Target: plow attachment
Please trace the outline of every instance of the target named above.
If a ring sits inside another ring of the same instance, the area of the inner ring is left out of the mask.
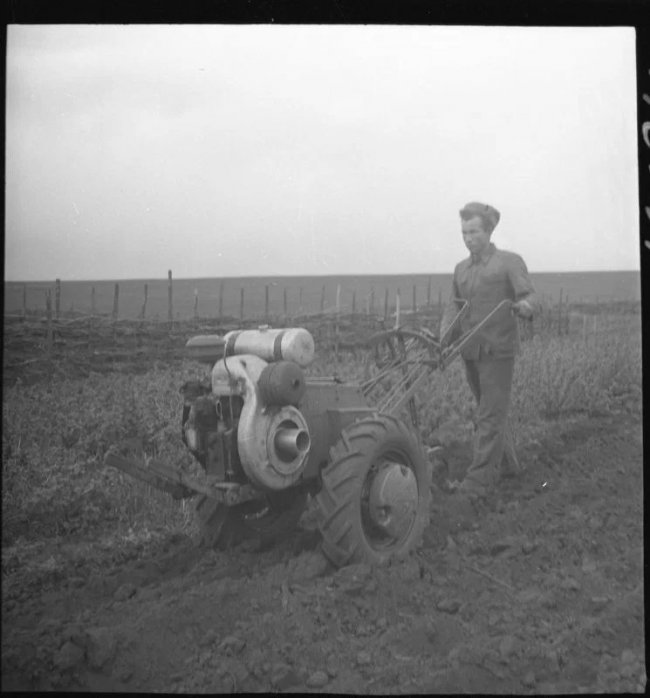
[[[205,483],[187,474],[180,469],[152,459],[147,465],[121,456],[115,453],[109,453],[105,456],[104,464],[119,469],[131,476],[144,482],[157,489],[167,492],[175,499],[181,499],[193,497],[197,495],[203,495],[219,502],[230,506],[254,499],[259,496],[251,486],[234,483],[221,482],[212,484]]]

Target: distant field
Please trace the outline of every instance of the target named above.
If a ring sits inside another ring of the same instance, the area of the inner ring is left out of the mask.
[[[288,315],[319,312],[324,289],[324,309],[331,310],[336,307],[337,285],[341,287],[340,302],[342,311],[351,311],[354,297],[357,310],[366,310],[374,290],[374,307],[377,312],[383,309],[387,290],[391,309],[395,307],[396,292],[400,290],[401,308],[410,309],[413,304],[413,286],[416,290],[416,306],[423,307],[430,296],[430,302],[437,305],[439,294],[445,300],[450,290],[451,274],[425,275],[332,276],[312,277],[257,277],[186,279],[173,279],[173,313],[175,318],[188,318],[194,313],[195,289],[198,293],[198,314],[203,317],[216,317],[219,313],[219,299],[221,285],[223,289],[222,311],[224,315],[240,317],[241,289],[244,289],[244,318],[262,317],[265,310],[265,288],[269,288],[269,315],[281,315],[284,311],[285,288]],[[640,301],[640,273],[635,271],[614,272],[542,273],[530,274],[538,292],[552,303],[557,302],[561,288],[571,302],[620,301]],[[144,295],[144,285],[148,284],[147,318],[167,319],[168,309],[168,281],[164,279],[119,280],[119,317],[137,317],[142,307]],[[60,311],[91,312],[91,289],[95,287],[95,307],[98,314],[108,314],[112,312],[115,281],[67,281],[63,279],[61,283]],[[54,282],[5,282],[4,314],[22,311],[25,288],[27,310],[44,309],[46,289],[52,289],[52,301],[54,305]]]

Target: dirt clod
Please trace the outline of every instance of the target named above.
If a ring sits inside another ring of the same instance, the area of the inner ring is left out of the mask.
[[[626,665],[633,664],[636,660],[636,656],[634,652],[629,649],[625,649],[621,654],[621,664]]]
[[[208,647],[214,644],[218,639],[218,635],[214,629],[209,629],[200,641],[199,644],[202,647]]]
[[[329,681],[329,677],[327,673],[323,671],[317,671],[310,675],[306,682],[306,685],[311,688],[322,688],[326,686]]]
[[[536,677],[534,672],[530,671],[524,675],[524,677],[522,680],[523,685],[529,688],[533,688],[536,684]]]
[[[571,591],[578,591],[580,588],[580,583],[576,579],[572,577],[567,577],[561,584],[561,588]]]
[[[133,584],[125,583],[118,588],[114,593],[113,598],[117,601],[124,601],[130,598],[136,594],[136,588]]]
[[[53,664],[57,670],[64,671],[74,668],[82,662],[84,658],[84,651],[78,646],[70,641],[66,641],[53,659]]]
[[[537,543],[534,541],[526,540],[522,545],[522,552],[527,555],[528,555],[535,551],[537,547]]]
[[[599,612],[603,610],[608,606],[611,601],[611,599],[605,596],[592,596],[590,600],[591,607],[594,612]]]
[[[86,654],[88,663],[91,668],[98,670],[103,668],[113,657],[116,651],[116,640],[113,634],[107,628],[92,628],[86,631],[87,637]]]
[[[339,672],[339,661],[336,655],[331,655],[327,658],[326,665],[326,669],[327,673],[330,678],[334,678],[338,676]]]
[[[457,613],[461,606],[460,602],[456,599],[443,599],[437,603],[436,608],[440,611],[444,613],[453,614]]]
[[[229,655],[238,654],[242,652],[246,644],[246,641],[240,637],[231,635],[226,637],[220,644],[219,648],[224,654]]]
[[[372,657],[370,653],[366,651],[359,651],[356,656],[356,664],[359,666],[366,666],[372,664]]]
[[[301,679],[296,670],[287,664],[276,664],[273,668],[271,679],[271,683],[273,687],[279,690],[285,690],[302,683]]]

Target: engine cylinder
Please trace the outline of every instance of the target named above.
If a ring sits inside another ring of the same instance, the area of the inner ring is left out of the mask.
[[[306,387],[305,378],[302,370],[296,363],[289,361],[280,361],[268,365],[264,368],[257,382],[261,400],[266,405],[292,405],[297,406],[305,391]]]

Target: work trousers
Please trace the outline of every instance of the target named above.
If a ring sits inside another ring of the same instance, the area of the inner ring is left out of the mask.
[[[514,366],[514,357],[495,358],[483,355],[476,360],[465,360],[466,377],[478,406],[474,438],[473,459],[463,482],[463,489],[483,492],[493,487],[501,476],[518,472],[520,467],[514,447],[512,432],[508,418]]]

